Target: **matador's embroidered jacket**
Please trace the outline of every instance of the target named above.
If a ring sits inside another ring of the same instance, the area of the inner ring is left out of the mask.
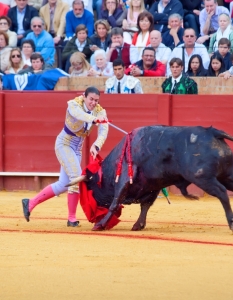
[[[79,137],[83,137],[84,138],[89,135],[93,127],[93,122],[96,117],[106,116],[106,111],[98,103],[90,115],[85,109],[83,96],[79,96],[72,100],[68,101],[68,107],[66,112],[65,125],[72,133]],[[100,150],[103,145],[107,137],[108,131],[108,124],[104,123],[105,124],[96,124],[98,127],[98,137],[94,143]]]
[[[172,77],[167,78],[163,83],[162,86],[163,93],[182,94],[198,94],[198,88],[196,82],[192,79],[185,75],[181,77],[181,78],[174,90],[173,91],[172,84]]]

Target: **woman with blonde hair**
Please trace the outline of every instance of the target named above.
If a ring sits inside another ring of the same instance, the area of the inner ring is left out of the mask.
[[[107,20],[101,19],[99,20],[97,20],[94,25],[95,33],[95,34],[90,37],[91,42],[92,44],[89,48],[93,51],[99,50],[97,49],[102,49],[106,51],[110,44],[111,44],[111,40],[109,32],[110,30],[110,26]]]
[[[122,26],[123,31],[136,32],[138,31],[137,25],[137,22],[139,14],[143,12],[145,9],[144,0],[131,0],[129,3],[129,8],[124,10],[123,14],[121,16],[117,21],[117,26]]]
[[[9,62],[8,68],[5,71],[6,74],[16,74],[21,70],[23,69],[24,64],[20,48],[13,48],[10,53]]]
[[[92,76],[96,77],[103,76],[112,76],[114,75],[113,70],[112,62],[107,62],[106,56],[106,52],[104,50],[100,49],[98,50],[96,50],[93,56],[94,56],[94,59],[95,63],[92,68],[88,71],[88,76]]]
[[[233,50],[232,52],[233,46],[233,28],[231,24],[231,18],[227,14],[223,13],[219,15],[218,20],[219,27],[216,33],[213,34],[210,40],[209,48],[208,52],[211,53],[212,53],[218,50],[218,43],[221,38],[226,38],[230,41],[231,45],[231,49],[230,50],[232,54]]]
[[[88,72],[89,71],[91,67],[89,63],[86,61],[85,56],[83,53],[80,52],[76,52],[71,55],[70,60],[71,67],[69,69],[69,73],[71,76],[72,77],[83,76],[87,76]]]

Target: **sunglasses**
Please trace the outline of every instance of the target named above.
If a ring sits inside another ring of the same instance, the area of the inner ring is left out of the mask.
[[[184,37],[189,38],[189,37],[192,38],[194,37],[194,35],[187,35]]]
[[[0,25],[8,25],[8,23],[6,22],[0,22]]]
[[[12,55],[11,58],[16,58],[14,57],[20,58],[22,56],[18,54],[15,55]]]
[[[43,26],[41,25],[33,25],[33,28],[37,28],[35,27],[41,28]]]

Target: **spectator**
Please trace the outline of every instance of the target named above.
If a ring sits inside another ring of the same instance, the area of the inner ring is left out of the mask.
[[[196,37],[195,32],[193,29],[189,28],[185,29],[183,38],[184,42],[184,44],[182,44],[175,48],[174,49],[169,60],[171,61],[172,58],[179,58],[183,60],[183,61],[185,72],[187,72],[188,67],[188,63],[191,56],[195,54],[199,54],[202,58],[203,64],[206,69],[208,68],[210,59],[207,50],[205,46],[200,44],[195,43]],[[169,76],[171,72],[169,65],[168,64],[167,73]]]
[[[223,77],[225,79],[230,79],[228,78],[233,77],[233,65],[229,70],[219,74],[218,77]]]
[[[65,65],[65,71],[68,72],[70,66],[70,62],[69,59],[72,54],[77,51],[81,52],[85,55],[85,59],[89,62],[90,58],[93,53],[93,52],[90,48],[91,42],[89,38],[88,37],[88,31],[85,25],[78,25],[76,29],[75,35],[66,45],[62,53],[62,57],[63,65]]]
[[[204,68],[201,56],[197,54],[193,55],[192,55],[189,61],[188,65],[188,69],[186,73],[186,75],[190,76],[203,77],[207,76],[207,70]]]
[[[33,40],[24,40],[22,43],[21,48],[23,61],[25,66],[26,64],[29,68],[31,65],[31,56],[35,51],[35,44]]]
[[[103,9],[101,12],[101,19],[106,19],[112,28],[117,27],[117,21],[121,15],[122,15],[123,11],[121,7],[119,7],[119,3],[118,0],[103,0]]]
[[[96,12],[97,20],[101,19],[102,2],[102,0],[93,0],[93,10],[97,11]]]
[[[201,36],[197,41],[197,43],[202,43],[200,44],[207,42],[207,46],[209,44],[209,40],[212,35],[217,31],[219,27],[218,20],[219,15],[223,13],[229,15],[229,10],[226,8],[222,6],[218,6],[217,4],[217,0],[204,0],[205,9],[201,10],[199,17],[200,25],[200,32]]]
[[[65,32],[65,17],[67,13],[69,10],[69,5],[65,3],[60,0],[49,0],[47,4],[40,8],[40,15],[43,19],[45,23],[45,30],[50,33],[53,38],[55,46],[56,45],[57,45],[61,42]]]
[[[81,24],[86,26],[88,33],[89,37],[93,34],[94,24],[94,17],[92,13],[84,8],[84,2],[80,0],[74,0],[72,6],[72,11],[69,11],[66,15],[66,24],[65,31],[67,39],[69,40],[74,36],[77,26]]]
[[[0,4],[0,16],[6,16],[8,12],[9,8],[9,6],[5,4],[1,3]]]
[[[1,4],[2,3],[8,6],[9,7],[14,7],[16,5],[15,0],[1,0]]]
[[[163,33],[169,29],[168,26],[168,19],[170,15],[176,13],[182,16],[183,18],[183,8],[181,2],[178,0],[161,0],[158,2],[154,2],[149,11],[152,14],[154,18],[154,29],[159,31]]]
[[[85,0],[83,1],[84,5],[84,8],[89,11],[89,12],[93,14],[93,1],[91,0]],[[69,8],[69,10],[72,10],[74,0],[62,0],[62,2],[67,4]],[[42,6],[48,3],[48,0],[43,0],[43,4]]]
[[[208,70],[207,76],[212,77],[218,77],[218,75],[226,71],[225,67],[224,62],[221,56],[217,54],[213,54],[211,58]]]
[[[199,36],[200,32],[200,27],[199,18],[201,7],[202,1],[204,0],[180,0],[181,4],[182,3],[184,11],[184,28],[192,28],[195,30],[196,36]]]
[[[208,52],[211,53],[212,53],[218,50],[218,43],[221,38],[228,38],[226,39],[230,40],[230,45],[232,45],[232,50],[233,48],[233,29],[231,23],[231,19],[227,14],[223,13],[224,14],[220,14],[218,19],[219,27],[216,33],[213,34],[210,40],[209,48]]]
[[[110,34],[108,33],[110,29],[109,23],[105,20],[101,20],[103,19],[96,21],[94,26],[95,30],[96,33],[90,37],[91,45],[92,43],[91,49],[93,52],[99,49],[102,49],[106,51],[109,46],[111,43],[111,41]]]
[[[14,32],[9,30],[9,29],[11,26],[11,21],[9,17],[5,16],[0,16],[0,31],[2,31],[6,33],[8,35],[9,39],[9,47],[16,47],[17,43],[17,34]]]
[[[8,13],[8,17],[10,18],[12,23],[10,29],[12,31],[16,32],[17,34],[17,38],[18,40],[17,45],[20,46],[21,44],[22,39],[27,36],[28,33],[31,32],[31,21],[34,17],[38,16],[38,10],[28,4],[28,0],[20,1],[22,0],[15,0],[16,4],[16,6],[9,9]]]
[[[192,79],[183,74],[183,63],[181,59],[179,58],[172,58],[172,59],[169,63],[171,71],[172,76],[168,78],[164,81],[162,85],[162,89],[163,93],[178,94],[198,94],[198,88],[196,82]]]
[[[214,53],[220,55],[223,59],[225,67],[226,70],[230,69],[232,65],[231,55],[229,51],[230,51],[230,45],[231,47],[230,41],[226,38],[221,38],[218,43],[218,51],[217,51]]]
[[[171,49],[173,49],[177,46],[183,43],[183,38],[184,30],[182,26],[183,26],[183,18],[178,14],[171,14],[168,19],[168,28],[171,28],[162,34],[162,40],[163,44],[164,44]]]
[[[113,28],[111,31],[111,39],[112,43],[110,47],[107,50],[107,61],[111,61],[112,62],[117,58],[121,58],[124,62],[126,68],[131,64],[135,63],[138,59],[138,52],[137,48],[129,44],[125,43],[124,44],[123,36],[123,32],[122,28]]]
[[[156,53],[154,48],[150,47],[146,47],[143,51],[142,56],[142,60],[140,60],[134,64],[129,66],[125,71],[125,74],[129,75],[129,74],[135,77],[140,76],[147,76],[151,77],[156,76],[165,76],[166,68],[166,66],[160,62],[156,60]]]
[[[26,37],[26,39],[30,39],[34,41],[36,48],[36,52],[40,53],[44,59],[45,63],[45,64],[53,66],[54,62],[55,51],[53,38],[51,36],[44,28],[45,25],[43,19],[39,17],[34,17],[31,21],[31,27],[33,32],[29,33]]]
[[[8,35],[4,32],[0,31],[0,70],[4,72],[7,68],[8,66],[9,60],[11,49],[12,48],[8,47],[9,40]]]
[[[149,47],[153,47],[155,50],[156,56],[156,60],[161,62],[162,64],[166,65],[171,54],[171,49],[167,47],[161,42],[162,40],[161,32],[156,30],[153,30],[150,34],[150,40],[151,44],[147,46]],[[142,50],[139,58],[141,58],[143,49]]]
[[[113,69],[112,64],[111,62],[107,62],[106,57],[106,52],[103,50],[96,50],[94,54],[94,57],[95,63],[89,71],[88,74],[88,76],[93,76],[97,77],[102,76],[113,76]]]
[[[85,56],[83,53],[79,52],[76,52],[72,54],[70,58],[70,63],[69,74],[72,76],[70,77],[86,76],[88,75],[88,71],[89,71],[91,67],[89,63],[86,61]]]
[[[29,74],[27,73],[34,74],[41,74],[48,70],[52,69],[51,65],[46,65],[44,59],[42,55],[38,53],[33,53],[31,56],[31,66],[27,68],[23,69],[17,73],[20,74]]]
[[[23,69],[24,65],[24,63],[22,57],[20,48],[15,48],[11,49],[9,60],[9,64],[6,70],[5,69],[5,74],[17,74],[19,71]]]
[[[138,32],[134,34],[132,42],[132,45],[135,45],[137,48],[140,53],[142,49],[150,44],[150,33],[153,29],[154,26],[153,25],[154,22],[153,17],[149,12],[145,11],[139,14],[137,22]]]
[[[113,94],[117,93],[120,94],[124,93],[128,94],[132,94],[136,93],[141,94],[143,93],[140,80],[134,77],[125,75],[125,65],[123,61],[124,60],[118,58],[118,59],[114,60],[113,62],[113,66],[114,76],[109,78],[105,83],[105,93],[109,94]]]
[[[42,6],[43,0],[28,0],[28,4],[33,7],[39,11]]]
[[[117,22],[117,26],[122,26],[122,29],[125,31],[133,32],[138,31],[137,23],[139,14],[143,12],[145,10],[144,1],[145,0],[131,0],[129,3],[129,8],[124,10],[122,15],[118,18]]]

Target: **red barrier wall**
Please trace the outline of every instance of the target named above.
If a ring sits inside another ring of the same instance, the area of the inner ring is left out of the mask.
[[[57,135],[63,127],[67,102],[69,100],[80,94],[75,92],[0,92],[0,115],[1,119],[0,124],[0,171],[31,172],[35,171],[40,172],[59,172],[59,166],[54,151],[54,144]],[[111,95],[101,94],[100,101],[102,106],[107,110],[109,119],[117,126],[128,132],[137,127],[158,124],[179,126],[186,125],[195,126],[199,125],[206,126],[213,126],[224,130],[233,136],[233,103],[230,95],[218,96],[208,95],[192,96],[172,96],[168,94],[120,95]],[[1,177],[0,188],[10,190],[17,189],[24,189],[35,190],[35,185],[34,178],[8,177]],[[109,135],[101,153],[104,158],[119,141],[125,135],[110,126]],[[91,137],[87,139],[83,154],[83,165],[87,165],[89,154],[89,148],[95,139],[96,134],[92,133]],[[42,178],[41,184],[39,188],[54,180],[53,178]],[[233,150],[233,142],[230,145]],[[173,192],[178,192],[174,188]]]

